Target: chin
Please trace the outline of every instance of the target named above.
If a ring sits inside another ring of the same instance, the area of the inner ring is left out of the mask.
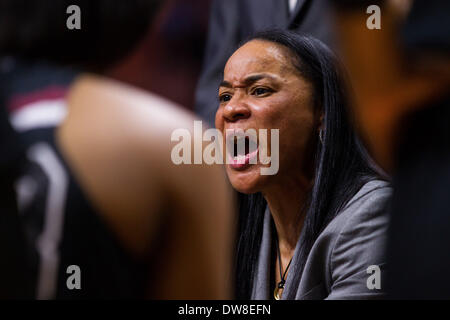
[[[267,176],[262,176],[259,174],[259,170],[243,171],[236,171],[227,167],[227,173],[231,184],[235,190],[241,193],[246,194],[253,194],[261,191],[265,181],[267,178]]]
[[[260,191],[256,188],[252,186],[247,186],[239,184],[234,184],[232,183],[233,188],[237,191],[243,194],[254,194]]]

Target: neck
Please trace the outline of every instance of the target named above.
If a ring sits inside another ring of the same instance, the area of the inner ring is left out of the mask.
[[[305,214],[302,210],[309,190],[312,182],[304,177],[289,177],[287,180],[277,184],[271,189],[266,190],[263,194],[268,204],[276,229],[278,237],[278,241],[280,248],[280,252],[283,257],[292,257],[294,251],[302,228]]]

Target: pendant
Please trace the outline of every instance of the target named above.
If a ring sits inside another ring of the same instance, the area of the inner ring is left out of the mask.
[[[280,282],[276,287],[274,291],[274,296],[275,300],[281,300],[281,298],[284,288],[284,283]]]

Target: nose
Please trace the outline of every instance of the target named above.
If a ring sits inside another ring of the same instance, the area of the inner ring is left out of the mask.
[[[223,112],[223,116],[226,121],[231,122],[236,122],[236,121],[249,118],[251,114],[250,108],[240,99],[238,99],[235,95],[224,108]]]

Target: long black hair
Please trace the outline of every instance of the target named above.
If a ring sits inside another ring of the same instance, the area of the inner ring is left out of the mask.
[[[294,275],[293,282],[298,285],[308,255],[316,239],[329,222],[341,211],[346,204],[365,183],[377,177],[377,172],[371,165],[367,154],[358,139],[352,126],[351,116],[348,110],[348,96],[342,69],[333,53],[327,46],[317,39],[282,30],[271,30],[258,33],[245,42],[259,40],[271,42],[287,48],[290,53],[290,60],[303,77],[313,85],[315,106],[323,115],[322,139],[317,139],[314,156],[314,183],[305,206],[306,216],[302,231],[302,239],[296,259],[291,262],[300,271]],[[241,299],[250,299],[256,267],[262,236],[264,214],[267,204],[261,193],[249,195],[240,195],[240,209],[236,261],[236,298]],[[287,299],[295,299],[286,295]]]

